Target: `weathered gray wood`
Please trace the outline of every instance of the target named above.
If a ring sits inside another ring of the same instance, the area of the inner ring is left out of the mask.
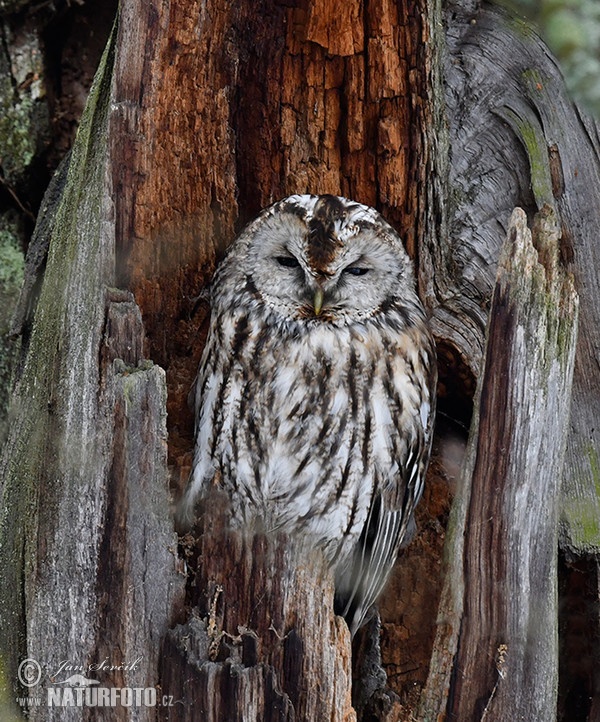
[[[598,204],[588,201],[598,183],[597,126],[577,113],[564,93],[556,66],[534,34],[498,9],[473,2],[448,2],[447,109],[452,155],[448,166],[439,63],[439,1],[405,5],[381,3],[358,30],[357,45],[339,50],[340,37],[327,31],[335,4],[309,3],[308,21],[303,10],[283,3],[266,22],[263,5],[210,3],[200,25],[185,4],[122,2],[117,73],[104,72],[91,100],[69,176],[68,191],[53,236],[67,240],[51,251],[43,298],[17,396],[4,470],[0,560],[6,583],[0,593],[3,649],[12,649],[10,680],[18,656],[39,654],[40,643],[66,657],[76,644],[85,660],[115,644],[134,651],[142,638],[129,623],[124,581],[147,569],[131,559],[139,557],[139,506],[111,510],[110,499],[147,480],[133,469],[139,456],[157,481],[161,476],[162,389],[159,369],[136,367],[143,354],[139,315],[131,299],[113,296],[105,317],[105,284],[114,285],[115,225],[122,281],[135,287],[155,354],[170,365],[171,450],[185,478],[186,418],[181,408],[201,344],[190,300],[210,275],[216,256],[241,220],[275,197],[297,190],[344,192],[383,207],[418,249],[420,287],[431,309],[449,380],[471,392],[473,378],[482,368],[485,330],[496,267],[510,208],[521,203],[531,215],[543,201],[555,203],[563,229],[562,255],[572,262],[582,294],[582,328],[577,359],[571,455],[565,542],[573,551],[597,549],[597,392],[593,375],[598,359],[598,245],[590,242],[598,225]],[[440,627],[429,687],[440,692],[437,710],[447,692],[463,604],[462,549],[449,544],[448,581],[440,612]],[[240,694],[251,694],[252,684],[280,700],[287,694],[274,674],[256,663],[240,685]],[[150,680],[156,636],[170,592],[162,588],[160,601],[140,628],[152,646],[147,669]],[[468,497],[453,510],[449,539],[458,540],[467,521]],[[121,572],[118,598],[97,603],[109,571]],[[150,555],[169,567],[155,578],[171,581],[175,556],[158,543]],[[185,617],[167,643],[177,658],[185,648]],[[136,339],[133,348],[110,352],[112,331]],[[107,360],[120,357],[136,371],[116,368]],[[111,568],[103,552],[124,554]],[[218,660],[220,680],[234,667]],[[170,521],[163,517],[166,545],[170,545]],[[447,170],[451,187],[449,207],[444,193]],[[398,67],[398,48],[412,48]],[[110,207],[111,181],[115,187],[116,212]],[[255,47],[275,48],[272,55],[255,53]],[[106,620],[112,615],[122,622],[114,630]],[[162,508],[164,498],[156,495],[151,508]],[[22,635],[29,622],[29,647]],[[140,425],[142,415],[153,430]]]
[[[56,217],[52,217],[50,253],[16,401],[14,429],[6,449],[6,485],[4,489],[3,566],[16,570],[4,596],[6,617],[13,615],[1,649],[10,651],[9,679],[14,679],[18,660],[45,644],[48,671],[76,653],[83,665],[114,645],[121,651],[136,648],[131,599],[125,599],[124,589],[135,588],[136,573],[155,576],[129,559],[137,548],[136,519],[113,504],[115,496],[129,498],[140,479],[132,470],[135,460],[144,460],[157,480],[162,462],[154,450],[161,437],[163,417],[150,397],[162,393],[156,370],[135,367],[140,354],[139,318],[132,302],[104,292],[115,283],[115,254],[118,258],[119,279],[134,287],[150,328],[153,351],[169,361],[173,344],[184,358],[197,328],[181,322],[191,306],[187,297],[207,280],[218,253],[239,224],[237,200],[243,198],[245,215],[286,192],[305,190],[341,192],[376,201],[375,157],[382,177],[380,202],[401,222],[413,251],[424,213],[422,198],[425,176],[418,152],[428,150],[422,136],[428,90],[425,46],[421,12],[428,3],[418,0],[405,18],[392,3],[385,6],[385,17],[374,11],[366,35],[355,48],[337,49],[316,31],[336,24],[336,6],[315,4],[311,11],[311,41],[291,29],[305,20],[302,10],[282,5],[268,18],[251,3],[214,3],[204,17],[164,2],[122,2],[117,30],[118,49],[113,36],[81,127]],[[310,642],[302,654],[293,648],[284,675],[299,715],[315,718],[328,706],[351,719],[347,639],[342,621],[332,621],[331,580],[320,561],[306,568],[286,554],[277,556],[268,574],[277,579],[296,569],[296,586],[290,581],[287,616],[308,595],[315,615],[326,609],[325,621],[306,623]],[[258,40],[269,50],[277,40],[277,54],[260,54],[260,81],[249,59]],[[347,128],[339,110],[348,97],[362,117]],[[115,368],[109,360],[125,356],[135,372]],[[119,582],[114,600],[105,589],[109,579]],[[268,78],[277,100],[264,93],[262,77]],[[135,438],[143,430],[150,460]],[[169,582],[171,569],[161,569],[160,584]],[[142,408],[148,413],[147,428],[138,425]],[[122,339],[133,333],[133,348],[123,348]],[[76,718],[78,710],[60,711],[63,719]],[[321,695],[299,686],[322,685]],[[296,679],[299,663],[311,672]],[[341,691],[330,700],[330,682]],[[9,518],[8,505],[17,510],[17,520]],[[328,643],[339,634],[340,650]],[[374,49],[369,59],[363,53],[367,43]],[[301,97],[289,89],[295,83],[302,90]],[[269,122],[253,113],[258,105]],[[281,149],[280,159],[264,147]],[[294,109],[281,117],[282,104]],[[313,111],[316,89],[319,118]],[[307,63],[315,77],[307,82]],[[279,82],[285,68],[288,82]],[[171,531],[165,516],[163,532]],[[350,148],[340,138],[350,136]]]
[[[157,687],[161,638],[182,600],[183,580],[177,556],[177,540],[170,517],[166,455],[166,384],[163,370],[143,362],[144,336],[141,315],[130,293],[108,289],[114,282],[114,235],[107,147],[107,124],[110,105],[113,46],[112,40],[105,54],[76,140],[63,194],[53,200],[50,248],[28,350],[14,396],[11,425],[1,464],[0,583],[0,655],[7,666],[1,698],[14,700],[17,693],[41,699],[29,712],[32,720],[156,720],[157,708],[137,706],[101,709],[47,706],[47,692],[76,671],[106,687]],[[39,685],[27,690],[16,688],[18,663],[26,657],[39,661],[42,673]]]
[[[200,14],[195,3],[122,2],[119,30],[119,54],[115,72],[116,106],[111,134],[123,161],[114,167],[117,236],[123,260],[119,270],[142,308],[153,358],[170,367],[170,450],[176,462],[190,454],[192,421],[183,416],[184,400],[196,370],[202,339],[191,300],[207,282],[218,254],[233,237],[236,228],[266,204],[291,192],[338,192],[378,206],[396,223],[413,252],[420,235],[436,238],[441,196],[430,206],[426,199],[439,155],[433,128],[428,124],[434,102],[439,116],[441,101],[438,55],[432,64],[430,39],[440,40],[439,4],[421,0],[400,5],[387,1],[367,7],[364,3],[350,2],[351,13],[364,20],[350,27],[335,2],[310,2],[306,5],[212,1],[203,3]],[[185,482],[185,464],[181,464],[180,480]]]
[[[600,146],[598,124],[573,104],[554,58],[529,24],[493,3],[483,4],[475,0],[452,0],[445,5],[447,52],[445,65],[446,101],[450,148],[447,241],[421,254],[430,257],[435,279],[430,285],[435,331],[442,340],[442,360],[455,357],[476,375],[480,372],[487,318],[496,268],[511,208],[523,207],[531,217],[544,201],[556,207],[561,229],[561,254],[575,277],[581,300],[580,326],[573,384],[571,426],[567,447],[561,511],[561,545],[572,553],[597,553],[600,549],[600,463],[600,384],[598,374],[600,358],[600,245],[594,241],[600,222]]]
[[[58,209],[55,227],[60,229],[60,239],[51,245],[38,313],[32,331],[30,348],[14,397],[11,422],[1,466],[0,568],[4,577],[0,589],[0,644],[11,686],[17,679],[18,660],[31,656],[49,667],[76,654],[86,659],[94,644],[95,591],[90,582],[90,569],[96,567],[103,505],[100,499],[104,469],[94,435],[98,411],[98,355],[104,320],[104,284],[110,277],[110,246],[101,229],[107,211],[102,191],[106,143],[101,133],[92,133],[92,126],[101,127],[106,111],[106,98],[100,100],[103,81],[110,77],[110,58],[106,56],[90,100],[69,171],[69,186]],[[90,523],[90,509],[97,523]]]
[[[106,482],[107,510],[103,528],[96,594],[99,602],[96,636],[95,659],[126,668],[96,673],[103,686],[111,688],[159,688],[159,663],[163,636],[174,615],[183,604],[184,571],[177,554],[177,538],[172,525],[167,485],[166,430],[166,384],[164,370],[143,359],[144,334],[141,315],[130,293],[110,291],[101,358],[105,380],[104,401],[107,424],[105,434],[112,438],[112,458]],[[152,706],[134,705],[128,708],[88,710],[89,720],[155,720],[157,712]]]
[[[46,191],[36,221],[36,225],[28,246],[25,262],[24,277],[19,299],[14,310],[11,327],[11,334],[15,336],[24,335],[24,347],[28,340],[34,313],[40,290],[47,259],[49,246],[57,215],[57,211],[67,178],[71,154],[69,152],[63,159],[52,178]],[[25,355],[26,347],[21,351]]]
[[[560,479],[567,431],[577,328],[578,299],[571,279],[559,266],[559,234],[553,211],[547,205],[536,218],[533,245],[525,213],[519,208],[513,213],[499,267],[497,283],[491,309],[484,368],[480,383],[478,406],[463,472],[463,485],[450,529],[455,554],[449,559],[438,634],[427,694],[422,702],[422,720],[434,719],[446,709],[446,693],[451,694],[448,713],[458,719],[518,720],[555,719],[558,681],[557,539]]]

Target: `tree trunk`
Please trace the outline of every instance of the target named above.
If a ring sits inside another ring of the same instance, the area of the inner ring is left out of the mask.
[[[16,509],[17,517],[4,513],[2,531],[2,567],[14,575],[3,588],[2,648],[9,659],[8,677],[17,681],[19,661],[30,657],[42,665],[42,682],[34,690],[43,703],[30,712],[35,718],[78,718],[80,710],[45,706],[46,696],[65,701],[55,689],[67,672],[97,673],[106,688],[155,687],[181,703],[158,714],[195,716],[194,702],[217,718],[263,719],[266,712],[315,719],[354,719],[350,701],[349,634],[332,612],[332,581],[320,558],[307,562],[292,545],[228,537],[229,565],[216,536],[202,536],[200,568],[192,571],[200,589],[224,588],[225,615],[215,631],[209,602],[192,595],[187,603],[204,615],[202,623],[188,621],[180,603],[183,580],[166,494],[168,474],[160,446],[164,440],[164,382],[159,369],[143,361],[144,353],[167,368],[170,457],[184,480],[192,446],[192,423],[184,402],[202,349],[198,338],[207,310],[194,311],[195,298],[211,277],[216,260],[241,224],[269,201],[293,191],[342,192],[372,204],[385,205],[404,230],[411,250],[428,228],[423,196],[425,172],[416,152],[427,148],[424,112],[427,107],[426,20],[421,7],[383,6],[341,40],[335,24],[347,27],[362,10],[358,3],[340,20],[333,6],[300,8],[220,2],[211,7],[192,2],[171,6],[157,3],[123,2],[81,125],[58,206],[38,229],[39,248],[49,235],[50,248],[27,351],[13,403],[15,417],[4,453],[3,509]],[[122,706],[87,713],[121,719],[154,718],[156,710]],[[218,649],[200,653],[206,633],[221,639],[223,650],[241,648],[240,665],[220,658]],[[244,573],[267,605],[249,618]],[[103,658],[118,669],[102,675],[93,665]],[[44,268],[30,255],[28,278]],[[141,309],[148,346],[143,350],[142,330],[136,302]],[[133,298],[110,288],[117,284],[133,290]],[[200,687],[179,686],[191,673]],[[267,568],[279,582],[270,593]],[[232,699],[223,698],[222,685],[236,691]],[[261,548],[264,556],[255,562],[250,551]]]
[[[599,551],[595,518],[599,396],[590,376],[597,365],[600,292],[595,275],[598,249],[591,241],[600,211],[592,196],[600,185],[597,127],[567,99],[558,71],[538,37],[518,31],[505,11],[470,0],[447,3],[444,19],[439,0],[316,2],[123,0],[70,156],[49,191],[32,241],[15,329],[23,329],[23,350],[1,465],[0,570],[0,653],[6,665],[4,701],[26,696],[42,699],[30,706],[32,719],[82,719],[81,708],[47,706],[48,695],[64,702],[64,679],[78,672],[109,689],[155,690],[157,704],[85,708],[83,719],[372,720],[554,718],[559,664],[557,584],[576,594],[570,556],[557,565],[558,515],[563,548],[575,557]],[[218,505],[178,547],[169,506],[188,478],[193,444],[193,420],[186,402],[202,349],[208,311],[202,295],[220,256],[244,223],[272,200],[297,192],[338,193],[377,207],[397,227],[417,265],[419,290],[431,315],[439,352],[441,410],[462,425],[474,421],[445,541],[443,577],[438,571],[453,483],[449,451],[456,427],[440,421],[428,488],[418,516],[422,531],[402,557],[380,605],[382,616],[354,644],[354,711],[351,702],[350,639],[343,621],[332,615],[332,579],[319,554],[297,549],[292,539],[245,538],[227,530]],[[534,250],[522,215],[515,214],[505,243],[509,213],[519,205],[532,217],[545,204],[552,206],[561,233],[549,231],[548,220],[534,228]],[[568,420],[577,302],[563,265],[573,272],[582,299],[570,426]],[[26,659],[39,661],[42,681],[30,688],[19,683],[19,664]],[[558,502],[565,439],[567,460],[562,501]],[[578,672],[563,673],[565,698]]]
[[[42,703],[30,709],[30,719],[82,719],[81,708],[50,706],[49,699],[65,701],[56,685],[76,673],[88,675],[92,665],[107,664],[118,668],[103,675],[104,687],[155,687],[161,639],[182,597],[183,579],[178,573],[177,540],[170,520],[166,460],[166,392],[164,371],[143,359],[144,334],[140,314],[131,294],[108,289],[113,283],[114,237],[110,230],[112,188],[106,182],[108,105],[113,52],[111,40],[92,90],[70,163],[65,188],[57,207],[44,279],[28,349],[11,410],[13,417],[4,453],[0,561],[3,572],[1,641],[10,679],[28,682],[17,667],[22,659],[36,660],[42,676],[32,695]],[[94,718],[115,719],[114,710],[94,710]],[[22,683],[20,695],[29,691]]]
[[[580,296],[579,328],[564,466],[553,470],[561,480],[559,511],[559,537],[562,559],[559,569],[559,587],[564,600],[559,606],[559,719],[569,720],[576,715],[591,719],[600,693],[594,649],[600,634],[597,615],[591,610],[597,603],[598,513],[598,491],[594,459],[600,446],[599,426],[594,422],[600,412],[597,378],[599,303],[597,244],[587,242],[599,221],[596,197],[600,183],[597,123],[571,102],[555,62],[540,38],[498,6],[451,1],[446,7],[447,51],[445,63],[446,93],[452,161],[449,169],[450,193],[448,224],[453,244],[435,246],[437,267],[452,269],[451,279],[440,282],[433,322],[445,339],[441,348],[453,347],[453,359],[480,374],[485,327],[494,279],[495,264],[511,207],[525,207],[530,219],[545,203],[554,208],[561,236],[557,239],[561,264],[573,273]],[[443,690],[455,696],[455,684],[446,676],[464,630],[462,576],[468,552],[462,544],[463,527],[467,519],[469,496],[459,493],[450,523],[445,555],[448,567],[438,618],[438,631],[424,706],[434,718],[445,709]],[[472,468],[467,455],[460,485],[471,490]],[[506,590],[507,600],[518,591],[512,588]],[[489,656],[479,660],[489,670]],[[470,449],[478,429],[472,427]],[[547,437],[545,425],[537,434]],[[486,636],[481,637],[482,649],[486,649]],[[521,444],[526,447],[527,434],[523,434]],[[440,688],[440,675],[446,679]]]
[[[219,498],[211,499],[198,530],[200,543],[192,546],[189,571],[194,580],[190,603],[196,611],[194,618],[168,632],[163,651],[161,684],[179,703],[170,716],[171,720],[220,719],[269,720],[278,721],[298,719],[349,722],[357,719],[351,704],[350,633],[343,620],[333,614],[333,578],[320,551],[302,547],[285,537],[251,536],[231,531],[227,523],[226,504]]]
[[[450,583],[464,585],[464,607],[455,665],[456,679],[450,713],[458,719],[525,720],[554,718],[557,706],[558,670],[557,524],[560,478],[567,432],[577,324],[578,299],[571,280],[558,265],[558,233],[553,212],[548,207],[537,217],[533,245],[524,213],[520,209],[513,214],[499,267],[498,278],[492,304],[483,374],[480,379],[478,413],[468,457],[471,491],[465,524],[464,579],[455,573]]]

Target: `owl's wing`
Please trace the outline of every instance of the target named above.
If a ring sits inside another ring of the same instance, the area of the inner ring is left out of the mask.
[[[389,490],[380,491],[373,498],[364,529],[350,562],[340,572],[336,581],[336,597],[338,613],[345,617],[352,635],[362,626],[367,612],[382,590],[394,565],[400,547],[409,527],[413,523],[413,511],[422,493],[423,481],[420,460],[421,454],[415,449],[411,449],[404,467],[405,471],[403,487],[404,492],[400,507]]]

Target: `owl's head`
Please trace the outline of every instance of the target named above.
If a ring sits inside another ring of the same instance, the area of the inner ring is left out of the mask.
[[[344,198],[328,195],[294,195],[280,201],[265,210],[251,223],[234,243],[224,263],[227,273],[237,275],[238,288],[247,283],[266,305],[286,318],[304,319],[320,322],[352,323],[385,312],[394,302],[412,308],[420,305],[415,292],[412,264],[396,231],[373,209]]]

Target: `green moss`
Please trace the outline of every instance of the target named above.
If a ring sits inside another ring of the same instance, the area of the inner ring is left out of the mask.
[[[579,499],[571,502],[565,512],[565,518],[571,539],[571,544],[578,549],[596,549],[600,548],[600,516],[598,507],[591,504],[586,500]]]
[[[525,117],[508,108],[504,108],[500,113],[511,126],[522,142],[527,153],[530,165],[531,185],[535,198],[537,207],[541,208],[545,203],[554,207],[554,199],[552,189],[552,183],[549,165],[547,144],[544,135],[543,130],[532,114],[531,118]],[[526,84],[541,84],[539,80],[535,81],[536,71],[526,71],[523,75]]]
[[[44,67],[39,35],[32,31],[22,31],[13,46],[11,37],[5,38],[6,44],[0,46],[0,128],[0,162],[5,181],[13,186],[18,185],[35,157],[45,145],[49,135],[49,115],[43,81]]]
[[[31,121],[34,102],[26,96],[21,102],[10,107],[0,115],[0,155],[4,172],[10,177],[17,171],[28,166],[31,162],[35,154],[36,143]]]
[[[579,309],[577,297],[573,303],[573,305],[566,309],[561,307],[558,308],[559,316],[559,320],[557,338],[557,342],[558,357],[561,363],[565,364],[570,357],[574,340],[573,338],[575,333],[575,344],[578,325]],[[569,283],[569,290],[574,293],[574,290]]]
[[[582,485],[585,489],[590,489],[585,498],[578,496],[574,498],[567,497],[568,504],[563,511],[564,522],[570,538],[571,545],[578,550],[586,550],[596,552],[600,549],[600,461],[598,450],[590,445],[584,453],[588,461],[594,487],[592,491],[587,481]]]
[[[500,5],[509,11],[510,15],[507,25],[514,34],[526,41],[535,36],[535,29],[531,22],[527,20],[522,16],[515,14],[515,9],[511,0],[496,0],[497,4]]]
[[[4,661],[0,657],[0,719],[4,722],[16,722],[22,719],[21,715],[17,711],[13,696],[12,685],[7,678]]]
[[[0,654],[5,656],[9,679],[15,679],[19,659],[26,655],[26,616],[31,610],[27,602],[37,594],[39,549],[37,536],[44,535],[53,550],[58,528],[74,516],[73,505],[79,497],[79,486],[89,482],[96,458],[93,438],[84,434],[91,423],[97,390],[94,373],[103,318],[103,272],[110,262],[109,250],[101,248],[106,159],[107,125],[114,42],[113,33],[103,57],[83,114],[71,158],[66,186],[58,203],[45,273],[31,333],[29,347],[11,409],[12,417],[0,465],[3,483],[0,492],[0,570],[3,580],[0,590]],[[69,548],[55,554],[46,571],[66,581],[68,574],[84,574],[70,565],[78,539],[68,538]],[[57,598],[54,625],[65,624],[68,600]],[[43,504],[37,499],[43,489]]]
[[[590,467],[592,472],[592,476],[597,497],[600,503],[600,463],[598,453],[596,449],[591,445],[588,450],[588,458],[590,463]]]
[[[24,260],[24,256],[19,246],[19,241],[17,233],[7,228],[3,228],[2,219],[0,219],[0,288],[13,295],[15,289],[19,289],[23,280]]]
[[[13,310],[17,301],[23,279],[24,257],[19,245],[19,232],[18,225],[9,218],[0,216],[0,440],[3,436],[2,429],[7,407],[10,387],[17,348],[16,340],[9,338],[9,332]]]

